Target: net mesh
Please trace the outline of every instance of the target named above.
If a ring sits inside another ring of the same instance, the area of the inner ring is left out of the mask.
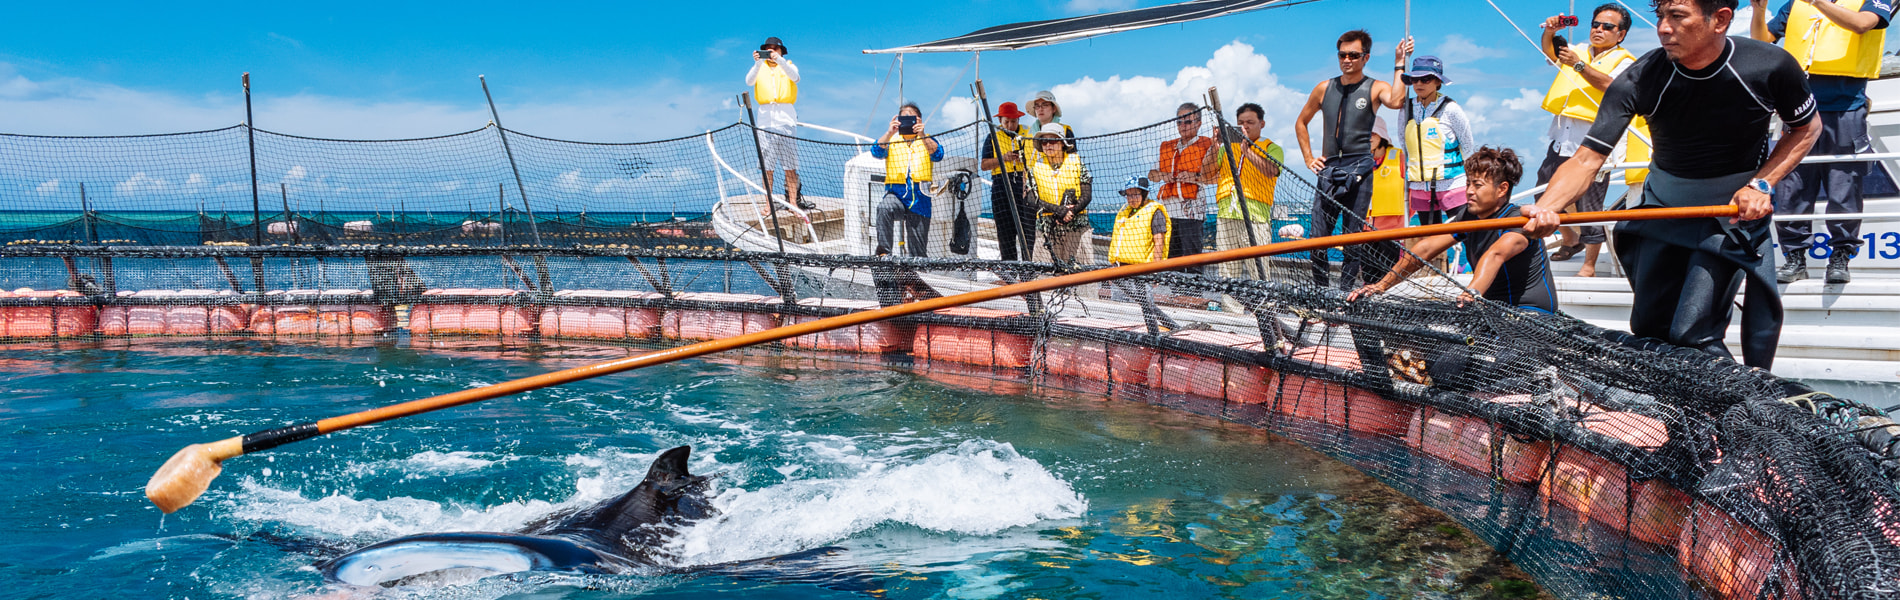
[[[408,337],[474,336],[675,342],[722,338],[839,314],[1111,266],[1118,221],[1137,221],[1120,192],[1129,176],[1196,176],[1160,193],[1174,254],[1248,246],[1362,227],[1364,219],[1295,174],[1248,176],[1237,152],[1191,152],[1177,120],[1054,144],[1004,147],[984,122],[931,135],[944,154],[909,206],[889,188],[905,174],[872,142],[807,139],[738,124],[686,138],[638,143],[587,143],[546,138],[494,127],[432,138],[372,141],[330,140],[235,128],[169,135],[110,137],[0,135],[0,288],[0,343],[88,343],[141,336]],[[1259,426],[1325,452],[1460,520],[1559,597],[1873,598],[1900,595],[1900,430],[1881,411],[1709,355],[1479,299],[1467,302],[1457,261],[1433,261],[1384,295],[1348,302],[1345,290],[1387,275],[1406,251],[1383,242],[1082,285],[789,339],[772,351],[912,367],[926,377],[980,388],[1000,379],[1152,402]],[[1088,172],[1038,183],[1033,164],[1058,146]],[[1212,136],[1223,119],[1203,110],[1189,132]],[[986,155],[1029,167],[1030,175],[983,168]],[[1220,200],[1222,176],[1240,181],[1239,200]],[[786,170],[798,173],[798,195],[787,196]],[[1080,191],[1068,205],[1048,188]],[[1124,230],[1152,235],[1153,219]]]

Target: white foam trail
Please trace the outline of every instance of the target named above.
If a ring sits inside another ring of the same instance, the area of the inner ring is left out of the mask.
[[[789,481],[756,491],[730,490],[714,499],[719,515],[690,527],[674,540],[672,551],[681,565],[711,564],[778,555],[831,544],[884,523],[901,523],[939,532],[986,535],[1047,520],[1080,517],[1088,503],[1067,484],[1034,461],[1018,454],[1010,444],[987,441],[972,441],[916,461],[896,464],[860,457],[864,466],[857,474],[838,478]]]

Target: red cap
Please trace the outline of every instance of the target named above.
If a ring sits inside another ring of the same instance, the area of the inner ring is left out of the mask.
[[[1019,110],[1015,102],[1004,102],[998,107],[998,112],[995,116],[1003,118],[1019,118],[1027,114]]]

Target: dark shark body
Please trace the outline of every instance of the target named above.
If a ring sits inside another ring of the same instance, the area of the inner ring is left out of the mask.
[[[557,517],[515,533],[465,532],[416,535],[393,539],[366,547],[316,565],[327,581],[367,586],[393,586],[417,583],[454,583],[488,576],[525,571],[556,571],[586,573],[623,573],[655,564],[651,553],[676,526],[707,517],[711,512],[704,494],[707,478],[690,474],[686,469],[691,447],[681,446],[662,453],[653,463],[644,481],[628,492],[572,514]]]

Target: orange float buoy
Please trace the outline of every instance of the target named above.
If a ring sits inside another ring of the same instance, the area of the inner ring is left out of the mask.
[[[20,338],[70,337],[90,334],[97,330],[98,318],[98,308],[90,306],[17,306],[0,308],[0,337]],[[69,290],[36,291],[30,288],[21,288],[12,292],[0,291],[0,297],[36,298],[79,297],[83,295]]]
[[[879,321],[861,325],[786,339],[784,344],[794,348],[869,353],[910,352],[914,333],[909,326],[890,321]],[[876,301],[826,298],[808,298],[799,301],[799,305],[848,309],[854,311],[875,309],[880,306]],[[783,320],[789,325],[818,320],[823,317],[800,315],[786,315]]]
[[[536,330],[535,322],[539,314],[537,307],[519,305],[455,303],[444,301],[452,297],[469,297],[506,298],[519,295],[520,291],[508,289],[484,289],[455,288],[424,291],[423,300],[412,307],[410,315],[410,332],[419,335],[444,334],[467,334],[517,336],[528,335]],[[440,297],[435,303],[428,300],[433,297]]]
[[[733,337],[768,330],[778,326],[777,314],[711,309],[677,309],[664,312],[661,316],[661,326],[662,336],[669,339],[692,340],[711,340]],[[729,303],[780,304],[783,299],[752,294],[736,294],[709,292],[678,294],[677,300]]]
[[[657,335],[661,318],[659,309],[637,307],[569,305],[563,304],[543,307],[540,323],[540,334],[547,337],[609,339],[648,338]],[[562,290],[554,293],[554,298],[575,299],[593,298],[621,300],[633,298],[644,299],[658,299],[664,296],[651,292],[592,290]]]

